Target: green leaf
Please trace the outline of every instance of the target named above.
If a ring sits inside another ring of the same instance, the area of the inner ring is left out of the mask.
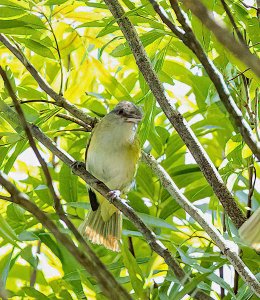
[[[24,10],[17,7],[12,7],[12,8],[1,6],[0,11],[0,19],[11,19],[16,16],[23,15],[27,13]],[[1,20],[0,21],[1,23]]]
[[[138,213],[138,216],[142,219],[145,224],[150,226],[153,227],[157,227],[164,228],[177,231],[179,230],[174,226],[160,218],[149,215],[142,213]]]
[[[38,54],[43,57],[47,57],[53,59],[55,59],[55,57],[51,50],[47,47],[41,43],[38,42],[34,40],[26,38],[16,38],[17,41],[25,45],[28,48],[34,52]]]
[[[180,300],[184,298],[183,297],[193,291],[195,295],[195,291],[194,291],[200,282],[204,282],[204,281],[207,277],[210,274],[206,273],[204,274],[198,274],[195,276],[186,284],[184,286],[181,290],[182,291],[178,291],[176,294],[172,295],[172,299],[176,300]]]
[[[90,209],[90,203],[84,202],[68,202],[64,204],[64,205],[77,208],[82,208],[87,210]]]
[[[19,239],[15,232],[14,231],[9,225],[5,219],[0,214],[0,236],[5,240],[3,241],[8,242],[15,246],[19,247],[16,242],[17,241],[19,241]]]
[[[34,299],[43,300],[47,300],[51,299],[39,291],[32,287],[23,287],[22,289],[28,297],[29,296],[33,298]]]
[[[68,1],[66,0],[47,0],[49,1],[45,2],[45,5],[59,5],[64,3]]]
[[[77,176],[73,175],[70,168],[64,164],[63,164],[59,173],[60,191],[61,197],[67,201],[65,202],[77,202],[77,184],[78,180]]]
[[[25,260],[34,268],[36,268],[38,263],[36,257],[34,257],[32,250],[32,245],[28,245],[27,247],[23,248],[21,252],[20,251],[20,256]]]
[[[148,46],[156,40],[164,36],[165,35],[161,32],[154,30],[144,34],[140,37],[142,43],[144,47]],[[116,57],[120,57],[128,55],[132,53],[128,45],[128,43],[123,43],[125,44],[121,44],[114,49],[111,53],[112,56]]]
[[[19,141],[18,141],[15,147],[15,149],[13,153],[11,155],[6,162],[6,163],[4,167],[4,173],[7,174],[9,173],[15,162],[19,154],[23,152],[24,151],[26,146],[27,146],[27,141],[23,140]]]
[[[12,264],[12,259],[14,248],[15,247],[13,247],[11,252],[7,255],[4,258],[5,261],[4,262],[3,268],[1,271],[0,269],[1,273],[0,278],[1,286],[5,287],[6,285],[6,281],[8,277],[8,274],[11,268]]]
[[[132,286],[135,291],[136,294],[139,299],[147,299],[146,296],[147,298],[144,288],[144,283],[145,283],[142,271],[138,265],[135,258],[134,258],[132,254],[128,249],[126,245],[127,245],[127,241],[125,240],[123,244],[122,251],[123,261],[125,265],[128,270]]]

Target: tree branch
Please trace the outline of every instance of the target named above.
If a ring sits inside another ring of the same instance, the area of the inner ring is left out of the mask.
[[[243,262],[237,254],[237,253],[231,250],[228,245],[226,240],[224,238],[214,226],[205,219],[203,213],[198,209],[182,194],[169,175],[157,162],[152,156],[143,153],[142,158],[150,167],[159,179],[164,187],[182,208],[195,220],[196,220],[216,244],[218,247],[227,258],[241,277],[255,293],[256,295],[260,296],[260,284],[253,274]]]
[[[60,113],[58,113],[54,116],[56,116],[77,124],[85,128],[87,132],[91,132],[92,129],[93,128],[84,122],[72,116]]]
[[[0,184],[10,193],[11,197],[11,202],[15,203],[19,205],[36,217],[48,230],[50,230],[55,237],[60,243],[64,245],[74,258],[85,268],[87,272],[95,276],[106,296],[111,299],[117,297],[122,300],[127,299],[131,299],[128,293],[117,283],[112,275],[107,270],[102,263],[102,269],[100,264],[96,265],[95,261],[90,258],[88,252],[84,252],[77,247],[64,233],[60,232],[58,228],[50,218],[37,207],[34,203],[30,201],[27,195],[21,192],[0,172]]]
[[[40,131],[38,127],[32,125],[32,131],[35,137],[53,153],[61,159],[66,164],[71,167],[74,173],[79,176],[88,184],[96,190],[119,209],[136,227],[143,235],[153,250],[165,259],[165,261],[174,272],[177,278],[183,278],[184,273],[183,271],[174,260],[170,253],[161,243],[156,240],[155,235],[143,222],[135,213],[134,210],[125,203],[118,197],[113,197],[111,194],[109,189],[101,182],[86,171],[85,167],[74,163],[67,155],[56,147],[53,142]],[[260,294],[260,286],[252,273],[248,269],[237,255],[236,253],[232,252],[226,244],[225,240],[213,225],[207,223],[204,218],[202,213],[196,208],[182,195],[169,176],[159,165],[151,164],[152,160],[145,160],[152,169],[159,177],[163,185],[168,191],[185,210],[199,223],[221,250],[241,276],[256,293]],[[166,175],[160,171],[163,170],[166,174]]]
[[[53,141],[43,134],[37,126],[32,125],[32,132],[36,139],[39,141],[54,154],[68,166],[72,168],[73,173],[77,175],[83,179],[87,184],[96,190],[119,209],[135,226],[143,235],[146,240],[153,251],[154,251],[163,258],[164,258],[165,262],[174,273],[178,280],[183,284],[187,281],[187,276],[178,263],[172,256],[168,249],[159,241],[156,239],[156,235],[152,232],[136,214],[134,210],[124,202],[121,198],[112,196],[109,189],[101,182],[86,171],[85,167],[80,164],[76,162],[71,158],[63,151],[57,148]],[[212,298],[200,290],[196,294],[196,299],[210,299]]]
[[[153,251],[154,251],[159,255],[164,258],[165,262],[174,273],[177,279],[184,285],[188,279],[188,276],[179,265],[177,261],[173,258],[171,254],[164,246],[160,241],[156,240],[156,236],[143,222],[135,213],[133,209],[127,205],[123,203],[121,199],[117,203],[113,203],[118,209],[122,211],[143,235]],[[110,195],[110,191],[104,184],[99,181],[86,171],[85,166],[79,168],[77,162],[65,152],[57,148],[53,141],[43,134],[38,127],[34,125],[29,125],[33,136],[47,148],[62,161],[73,170],[74,173],[82,178],[88,184],[106,197]],[[3,110],[7,117],[10,121],[16,123],[18,127],[17,120],[18,119],[16,113],[7,105],[4,102],[0,101],[0,105],[2,103],[1,109]],[[196,299],[203,300],[212,300],[212,298],[202,291],[197,291],[195,297]],[[76,237],[81,243],[84,247],[84,241],[81,236],[76,236],[78,232],[73,232]],[[108,200],[113,201],[113,198],[110,197]],[[92,254],[92,250],[86,252]],[[99,190],[103,187],[106,190]],[[9,201],[9,198],[5,199]]]
[[[184,43],[188,48],[190,48],[197,57],[204,67],[206,71],[214,85],[217,91],[222,102],[232,118],[232,122],[235,124],[234,129],[241,133],[245,141],[256,156],[260,161],[260,144],[255,137],[250,127],[244,118],[241,111],[239,109],[230,94],[227,86],[222,75],[215,66],[212,61],[210,61],[199,42],[196,38],[184,15],[180,9],[177,0],[170,0],[171,5],[176,15],[178,20],[182,26],[186,34],[177,35]],[[162,21],[176,34],[177,28],[172,22],[168,19],[167,23],[165,23],[165,15],[163,18],[163,13],[159,6],[155,0],[149,0],[160,17]]]
[[[16,57],[25,67],[37,82],[42,90],[46,92],[49,96],[55,100],[57,106],[58,106],[62,107],[81,120],[92,127],[96,124],[97,120],[85,114],[82,110],[78,109],[75,105],[72,104],[61,95],[60,95],[54,91],[51,87],[39,73],[34,67],[20,51],[12,45],[10,41],[2,34],[0,34],[0,40]]]
[[[30,279],[30,287],[34,287],[34,286],[36,282],[37,274],[37,272],[39,260],[38,254],[39,255],[41,251],[41,240],[39,240],[37,245],[36,256],[36,264],[34,268],[33,269]]]
[[[226,28],[220,23],[215,21],[211,12],[198,0],[195,2],[191,0],[182,0],[185,6],[189,9],[202,21],[204,25],[208,27],[208,29],[212,31],[221,44],[234,54],[234,55],[246,65],[260,78],[260,61],[257,56],[251,53],[248,49],[244,44],[238,42]]]
[[[221,0],[222,5],[232,25],[237,35],[237,36],[241,43],[246,44],[244,39],[242,35],[237,26],[232,14],[228,6],[225,1],[226,0]]]
[[[142,221],[135,213],[132,208],[126,204],[118,197],[111,196],[110,190],[103,184],[86,171],[85,167],[74,164],[72,160],[63,152],[56,147],[51,140],[44,135],[37,126],[33,126],[32,131],[35,137],[52,152],[57,156],[66,164],[72,167],[73,172],[80,177],[87,183],[105,197],[121,211],[136,227],[143,235],[153,250],[165,259],[170,268],[174,270],[176,277],[180,279],[184,275],[183,271],[174,260],[168,250],[156,240],[155,235]],[[236,253],[232,252],[227,245],[225,240],[213,225],[207,223],[202,213],[196,208],[182,195],[169,176],[162,168],[150,159],[147,161],[147,155],[144,159],[146,162],[158,176],[163,185],[179,204],[182,207],[197,221],[213,240],[228,259],[244,280],[252,289],[256,294],[260,295],[260,285],[251,272],[243,263]]]
[[[181,114],[176,110],[171,107],[170,102],[165,95],[161,82],[159,80],[143,47],[136,31],[133,25],[125,15],[125,12],[117,0],[104,0],[107,6],[117,21],[131,49],[139,68],[155,97],[165,114],[180,136],[190,151],[210,185],[211,185],[216,195],[221,202],[225,210],[235,225],[238,229],[245,221],[245,217],[225,185],[216,169],[205,151]]]
[[[7,75],[0,65],[0,73],[3,79],[5,85],[13,102],[23,128],[26,133],[29,143],[42,167],[48,187],[54,201],[54,206],[57,213],[61,220],[65,222],[65,223],[72,232],[77,239],[80,244],[84,247],[88,254],[91,259],[96,266],[99,266],[100,270],[104,269],[105,267],[86,242],[75,227],[73,223],[68,219],[62,207],[60,199],[55,192],[50,172],[49,172],[47,164],[41,155],[37,147],[32,135],[31,129],[25,118],[25,117],[18,100],[14,92],[7,76]],[[115,284],[115,288],[117,288],[119,294],[123,292],[123,290],[119,289],[119,285]],[[116,282],[114,278],[114,283]]]

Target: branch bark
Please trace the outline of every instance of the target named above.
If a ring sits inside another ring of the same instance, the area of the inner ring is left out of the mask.
[[[221,202],[225,210],[237,228],[238,228],[246,221],[245,217],[225,185],[216,169],[205,151],[183,117],[178,111],[173,109],[169,100],[165,95],[162,85],[158,78],[144,49],[133,25],[125,15],[125,12],[117,0],[104,0],[107,6],[117,21],[131,49],[136,61],[136,63],[144,77],[157,101],[160,105],[165,114],[180,136],[192,154],[208,182],[212,187],[216,195]]]
[[[69,159],[65,153],[60,151],[53,143],[50,139],[45,136],[36,126],[32,126],[32,131],[35,137],[52,152],[60,158],[65,163],[69,166],[71,166],[74,173],[79,176],[87,183],[105,197],[121,211],[136,227],[143,235],[153,250],[165,259],[165,261],[174,272],[177,278],[181,278],[184,273],[182,269],[178,266],[168,250],[159,242],[156,239],[155,235],[143,222],[135,213],[133,209],[123,202],[121,198],[112,196],[109,189],[101,182],[86,171],[85,167],[74,163]],[[202,227],[217,245],[241,276],[256,293],[260,295],[260,285],[254,276],[241,260],[236,253],[232,252],[227,245],[225,240],[213,225],[207,223],[203,216],[203,214],[188,201],[180,192],[167,173],[159,165],[151,164],[151,160],[146,161],[148,164],[155,172],[157,174],[163,185],[176,200]]]
[[[214,85],[218,93],[221,100],[229,114],[234,125],[234,129],[240,133],[252,151],[259,160],[260,158],[260,144],[257,140],[249,125],[246,121],[236,104],[230,93],[223,77],[216,67],[206,54],[201,45],[195,36],[185,17],[180,8],[176,0],[170,0],[171,5],[176,15],[179,22],[182,26],[185,32],[181,32],[179,28],[174,25],[165,15],[155,0],[149,0],[160,17],[163,22],[168,26],[170,30],[180,38],[188,48],[190,48],[197,57],[204,67],[206,71]]]
[[[50,218],[37,207],[34,203],[30,201],[27,195],[21,192],[0,172],[0,184],[9,192],[11,196],[10,200],[14,203],[18,204],[37,218],[55,237],[59,242],[63,244],[76,260],[85,268],[88,273],[92,274],[96,278],[105,294],[108,298],[113,299],[116,297],[123,300],[126,299],[132,299],[126,291],[117,283],[112,275],[107,270],[103,264],[101,269],[100,263],[98,266],[88,255],[90,253],[84,252],[75,245],[64,233],[60,232],[58,228]]]
[[[188,277],[178,263],[173,257],[169,251],[161,242],[156,239],[156,235],[151,231],[137,215],[133,209],[125,203],[121,198],[117,197],[113,197],[110,190],[104,184],[94,177],[85,169],[85,165],[78,163],[72,159],[63,151],[57,148],[53,141],[43,134],[37,126],[32,125],[32,132],[36,139],[40,142],[68,166],[72,169],[73,173],[77,175],[83,179],[87,184],[96,190],[119,209],[135,226],[143,235],[150,247],[154,251],[163,258],[164,258],[165,262],[174,273],[177,279],[183,284],[185,283]],[[196,294],[196,299],[213,299],[202,291],[198,291]]]
[[[97,120],[96,119],[89,116],[72,104],[61,95],[55,92],[47,82],[27,59],[16,47],[14,47],[4,34],[0,34],[0,42],[2,42],[16,57],[25,67],[37,82],[42,90],[46,92],[51,98],[55,100],[57,106],[59,106],[65,109],[75,116],[79,119],[83,121],[92,127],[96,124]]]
[[[41,165],[48,187],[53,198],[55,210],[62,221],[66,222],[65,223],[72,232],[77,239],[80,244],[84,247],[90,259],[100,272],[101,274],[103,270],[106,270],[107,276],[109,276],[115,289],[117,290],[116,293],[123,299],[123,295],[128,293],[115,281],[113,276],[107,271],[105,267],[89,246],[83,238],[79,233],[71,221],[67,217],[65,213],[61,204],[60,199],[55,192],[50,172],[49,172],[47,164],[41,155],[37,147],[32,135],[31,128],[26,120],[18,99],[10,83],[6,73],[0,65],[0,74],[2,78],[12,100],[18,115],[18,120],[20,119],[23,128],[27,136],[29,143]],[[103,273],[101,276],[97,276],[97,272],[93,274],[95,274],[98,281],[99,281],[104,292],[107,293],[107,291],[103,283],[102,279]]]
[[[133,209],[126,204],[125,205],[119,197],[119,200],[114,204],[118,209],[122,211],[143,235],[153,251],[154,251],[159,255],[164,258],[165,262],[174,273],[177,279],[184,285],[188,279],[188,275],[183,271],[178,262],[174,259],[169,251],[164,246],[161,242],[156,239],[156,235],[150,230],[136,214]],[[110,197],[110,202],[114,201],[114,198],[110,196],[111,194],[109,189],[103,184],[86,171],[85,166],[75,162],[73,158],[63,151],[57,148],[53,141],[43,134],[38,127],[34,125],[29,125],[33,136],[47,148],[56,156],[68,166],[72,169],[74,173],[82,178],[88,184],[99,192],[105,197]],[[19,128],[17,115],[10,107],[1,101],[0,102],[0,107],[4,112],[10,121],[16,123]],[[88,249],[84,241],[78,231],[72,230],[73,233],[81,244],[85,247],[86,251],[91,257],[96,262],[95,255],[91,249]],[[199,290],[196,293],[194,297],[199,300],[212,300],[212,298],[204,292]],[[0,196],[3,200],[3,196]],[[5,199],[9,201],[9,198]]]
[[[157,253],[164,258],[169,267],[173,270],[178,279],[184,278],[184,272],[175,261],[168,250],[157,240],[155,235],[143,222],[136,214],[133,209],[123,202],[121,198],[112,196],[109,189],[101,182],[86,171],[85,167],[74,163],[67,155],[56,147],[53,142],[40,131],[38,127],[32,125],[32,131],[35,137],[53,153],[61,159],[66,164],[71,167],[74,173],[79,176],[88,184],[106,198],[120,210],[136,227],[143,235],[152,249]],[[163,185],[179,204],[182,207],[197,221],[227,257],[231,263],[243,279],[257,295],[260,295],[260,285],[252,273],[245,265],[235,252],[229,249],[225,240],[213,225],[209,224],[204,218],[203,214],[184,197],[167,173],[156,163],[151,158],[147,159],[147,155],[142,157],[157,175],[161,181]]]
[[[260,61],[257,56],[251,53],[248,49],[244,44],[237,41],[227,29],[224,25],[219,22],[215,21],[212,13],[199,1],[186,0],[182,0],[185,6],[189,9],[202,21],[204,25],[208,27],[208,29],[212,31],[221,44],[230,51],[247,66],[260,78]]]
[[[243,262],[240,258],[237,253],[231,250],[228,245],[227,242],[217,229],[210,223],[205,219],[203,213],[198,209],[182,194],[169,175],[157,162],[152,156],[143,153],[142,158],[151,168],[156,175],[160,180],[164,187],[176,201],[192,218],[198,222],[205,231],[211,238],[222,252],[227,258],[241,277],[255,293],[256,295],[260,296],[260,284],[253,274]]]

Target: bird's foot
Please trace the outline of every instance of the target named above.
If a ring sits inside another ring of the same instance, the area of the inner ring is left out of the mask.
[[[112,190],[108,192],[108,196],[111,198],[112,202],[115,198],[120,197],[121,193],[119,190]]]
[[[78,161],[76,161],[71,164],[72,171],[82,168],[86,169],[86,166],[84,162]]]

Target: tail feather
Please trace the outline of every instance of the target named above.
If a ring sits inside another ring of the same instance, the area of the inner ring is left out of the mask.
[[[80,226],[79,230],[83,236],[88,238],[92,243],[96,244],[100,244],[104,245],[108,249],[115,251],[120,251],[120,243],[122,227],[122,215],[120,211],[115,211],[108,221],[104,221],[101,215],[101,209],[100,207],[95,211],[90,210],[84,222]]]

